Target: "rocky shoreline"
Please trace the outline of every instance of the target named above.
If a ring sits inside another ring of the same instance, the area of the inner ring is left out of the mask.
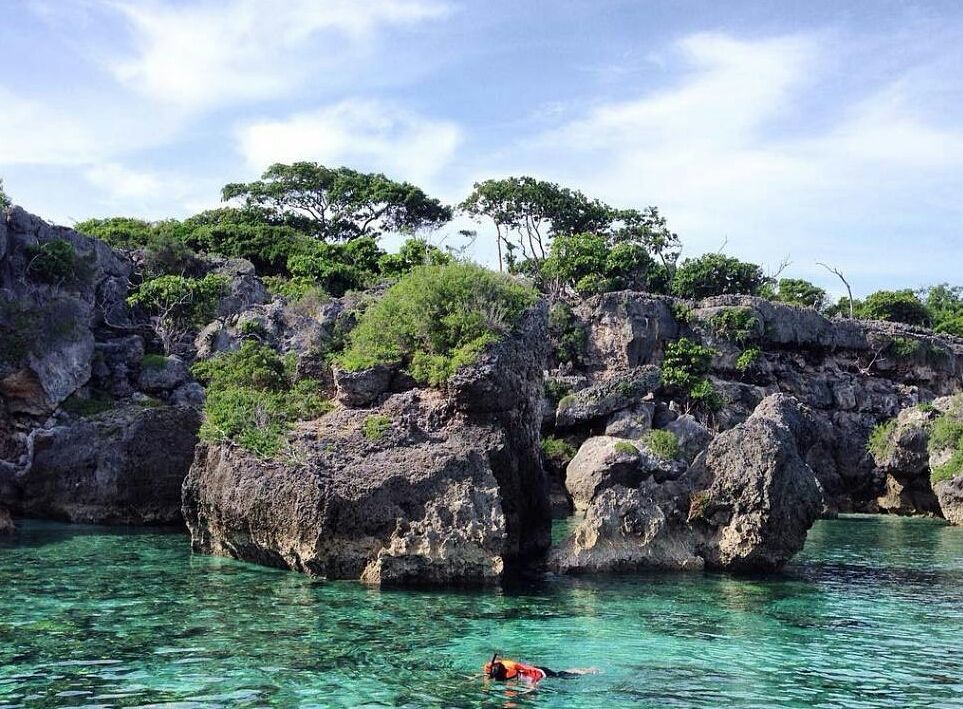
[[[127,302],[137,270],[136,255],[113,250],[104,243],[12,208],[0,220],[0,335],[0,534],[14,530],[9,515],[96,523],[187,524],[194,549],[330,578],[348,578],[376,584],[494,583],[515,570],[546,568],[572,574],[655,568],[777,570],[798,551],[817,516],[852,511],[936,516],[963,525],[963,474],[937,479],[954,454],[953,442],[932,446],[936,421],[963,420],[958,396],[963,387],[963,340],[892,322],[828,319],[811,309],[778,304],[755,296],[722,296],[693,302],[627,290],[531,307],[508,335],[491,344],[441,386],[419,385],[399,368],[381,365],[352,373],[332,365],[318,352],[353,328],[366,300],[378,299],[383,289],[327,301],[311,312],[268,294],[254,267],[242,259],[209,258],[195,266],[200,274],[217,274],[227,284],[211,321],[182,336],[177,355],[162,355],[145,315]],[[199,441],[205,392],[189,365],[238,349],[251,336],[286,357],[335,404],[330,411],[294,425],[281,455],[269,460],[228,441]],[[680,342],[708,353],[703,375],[721,405],[699,408],[681,392],[671,361]],[[69,242],[82,265],[69,280],[45,281],[31,276],[31,253],[53,240]],[[586,516],[564,543],[550,548],[551,520],[577,510]]]

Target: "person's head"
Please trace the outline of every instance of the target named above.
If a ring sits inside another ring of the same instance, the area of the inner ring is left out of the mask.
[[[504,664],[495,660],[494,662],[489,663],[488,674],[490,678],[500,681],[507,679],[508,671]]]

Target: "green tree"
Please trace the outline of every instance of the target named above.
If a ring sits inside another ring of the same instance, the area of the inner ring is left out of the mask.
[[[5,209],[11,206],[12,202],[7,194],[4,189],[3,182],[2,178],[0,178],[0,210]]]
[[[382,254],[378,260],[378,269],[383,276],[392,277],[399,277],[416,267],[426,265],[443,265],[453,261],[450,255],[420,238],[411,238],[404,242],[397,253]]]
[[[613,226],[612,240],[616,243],[624,242],[638,244],[645,248],[653,257],[658,259],[669,278],[674,274],[682,246],[678,235],[669,229],[665,217],[661,216],[657,207],[650,206],[641,211],[632,209],[614,211],[615,222]]]
[[[627,241],[618,242],[612,245],[607,237],[596,233],[581,233],[557,236],[552,243],[549,256],[542,265],[541,274],[558,287],[585,295],[621,289],[645,290],[649,283],[649,277],[656,265],[646,249],[638,243]]]
[[[778,302],[812,308],[821,311],[827,306],[827,295],[825,290],[804,279],[788,278],[781,278],[770,298]]]
[[[756,295],[767,281],[760,266],[716,253],[710,253],[694,259],[686,259],[675,272],[672,282],[672,291],[676,296],[697,299],[726,294],[735,294]]]
[[[476,218],[486,217],[492,220],[496,228],[496,240],[500,271],[516,262],[515,251],[520,251],[523,259],[541,263],[547,256],[552,238],[558,235],[571,235],[584,232],[605,232],[612,222],[612,209],[599,201],[588,198],[581,192],[527,176],[485,180],[475,184],[472,193],[458,206],[462,211]]]
[[[348,240],[364,236],[377,236],[384,232],[415,232],[421,229],[436,227],[451,220],[451,208],[430,197],[419,188],[406,182],[396,182],[379,173],[363,173],[345,167],[329,168],[314,162],[298,162],[291,164],[274,164],[265,171],[260,180],[249,183],[231,183],[222,188],[223,200],[242,199],[249,208],[263,209],[279,224],[287,224],[323,240]]]
[[[893,291],[878,291],[873,293],[858,305],[856,312],[858,317],[865,319],[886,320],[914,325],[927,326],[931,324],[930,314],[925,305],[913,291],[908,289]]]
[[[935,331],[963,337],[963,287],[954,287],[944,283],[933,286],[923,290],[920,295],[925,298],[925,304],[931,319]]]
[[[222,275],[209,274],[199,279],[175,275],[165,275],[142,282],[128,298],[127,302],[132,307],[142,308],[150,317],[152,328],[159,338],[166,354],[172,354],[191,330],[203,326],[214,317],[219,300],[226,286],[227,279]]]

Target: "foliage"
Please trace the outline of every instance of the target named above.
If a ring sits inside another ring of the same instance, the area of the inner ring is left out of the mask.
[[[679,458],[681,453],[681,449],[678,438],[675,434],[670,431],[659,429],[653,429],[646,433],[642,440],[648,449],[658,457],[663,460],[673,460]]]
[[[166,275],[145,281],[139,285],[127,299],[129,306],[142,308],[151,318],[152,327],[162,342],[166,353],[170,354],[178,343],[191,329],[203,326],[214,317],[218,303],[226,287],[227,280],[223,275],[209,274],[203,278],[199,279],[173,275]]]
[[[930,316],[924,304],[912,290],[905,289],[894,291],[878,291],[870,295],[857,306],[856,313],[859,318],[865,319],[884,320],[904,323],[914,325],[926,326],[930,324]]]
[[[868,440],[867,448],[873,456],[876,461],[880,461],[888,457],[892,449],[892,437],[895,432],[897,424],[896,418],[892,420],[882,423],[876,425],[873,429]]]
[[[378,259],[377,266],[380,273],[384,276],[395,278],[399,277],[419,266],[430,265],[442,265],[450,263],[453,259],[447,253],[429,244],[426,240],[419,238],[411,238],[404,242],[397,253],[383,254]]]
[[[74,279],[78,273],[78,257],[72,244],[65,240],[57,239],[29,246],[26,251],[29,260],[26,269],[27,275],[36,280],[48,283],[62,283]]]
[[[552,280],[560,286],[584,296],[621,289],[645,290],[649,288],[650,276],[656,272],[656,263],[642,245],[627,241],[613,243],[603,235],[592,233],[577,233],[579,234],[557,236],[552,243],[549,256],[543,264],[541,272],[546,279]]]
[[[416,380],[423,383],[440,384],[459,366],[471,362],[484,345],[507,333],[516,323],[522,312],[537,301],[537,293],[507,277],[472,264],[455,263],[446,265],[417,267],[387,290],[383,297],[366,310],[349,336],[348,348],[336,359],[346,370],[357,371],[380,364],[399,363],[405,365]]]
[[[912,357],[918,353],[923,347],[921,342],[914,339],[896,336],[892,339],[886,349],[894,356],[900,358],[907,358]]]
[[[566,466],[572,459],[576,455],[577,451],[573,445],[567,441],[553,436],[547,436],[541,440],[540,447],[544,456],[556,466],[560,468]]]
[[[586,232],[601,232],[608,228],[612,220],[612,210],[598,200],[589,199],[581,192],[527,176],[485,180],[475,184],[472,192],[458,207],[473,217],[488,217],[495,224],[500,270],[505,262],[510,266],[516,261],[515,250],[519,250],[524,260],[543,261],[547,256],[551,239],[559,235],[569,235]]]
[[[6,192],[5,192],[2,179],[0,179],[0,210],[6,209],[11,206],[12,202]]]
[[[297,162],[292,164],[274,164],[265,171],[260,180],[249,183],[234,183],[226,185],[222,192],[223,200],[243,198],[248,208],[264,209],[279,224],[286,224],[324,240],[348,240],[364,236],[376,236],[384,232],[413,232],[421,229],[439,226],[451,220],[451,209],[425,194],[421,189],[408,183],[399,183],[379,173],[362,173],[345,167],[329,168],[314,162]]]
[[[963,422],[952,416],[947,415],[943,415],[936,420],[933,424],[930,433],[928,445],[931,452],[937,451],[949,448],[956,448],[963,445]]]
[[[757,347],[749,347],[740,354],[735,363],[735,369],[740,372],[745,373],[755,365],[759,360],[761,356],[761,350]]]
[[[90,219],[79,222],[74,226],[75,230],[106,242],[110,247],[129,249],[138,248],[146,246],[152,238],[154,231],[151,223],[141,219],[122,217],[113,217],[102,219]]]
[[[686,298],[697,299],[726,294],[741,294],[756,295],[767,281],[760,266],[716,253],[710,253],[694,259],[686,259],[677,269],[672,281],[672,290],[675,295]]]
[[[220,354],[214,358],[196,363],[192,368],[194,375],[206,385],[205,417],[200,432],[202,439],[209,441],[231,441],[262,457],[276,457],[282,449],[283,437],[295,421],[315,418],[331,410],[331,404],[321,396],[322,383],[309,379],[295,380],[290,366],[270,347],[248,340],[235,352]]]
[[[549,313],[549,333],[552,340],[555,344],[555,353],[559,363],[578,363],[584,354],[587,343],[587,334],[570,307],[566,303],[559,302],[552,307]]]
[[[714,350],[698,344],[686,338],[666,344],[662,366],[662,377],[663,385],[675,389],[685,396],[689,405],[698,406],[710,411],[718,410],[724,404],[713,384],[706,377],[713,357],[718,353]]]
[[[95,389],[90,392],[89,397],[82,397],[75,394],[69,397],[61,403],[61,408],[71,414],[82,417],[92,417],[114,408],[115,404],[113,397],[108,393],[99,389]]]
[[[687,521],[690,522],[701,519],[704,519],[711,505],[712,497],[710,490],[694,491],[690,497],[690,506]]]
[[[942,465],[933,468],[930,478],[932,484],[953,479],[959,475],[963,474],[963,447],[955,451],[950,459]]]
[[[362,428],[364,437],[370,441],[376,442],[382,439],[391,427],[391,419],[385,415],[379,414],[372,414],[365,418]]]
[[[549,399],[555,402],[559,402],[571,392],[571,386],[562,381],[551,379],[546,379],[543,384],[543,394]]]
[[[130,250],[139,249],[144,252],[144,269],[149,277],[168,274],[181,274],[191,269],[194,263],[195,254],[186,242],[188,230],[185,224],[172,219],[152,223],[140,219],[123,217],[114,217],[103,219],[90,219],[75,224],[75,230],[104,241],[113,248]]]
[[[163,369],[167,366],[168,360],[166,356],[154,353],[144,354],[141,363],[141,368],[149,370],[158,370]]]
[[[760,322],[753,308],[745,307],[734,307],[724,309],[710,316],[707,323],[716,335],[743,345],[755,337]]]
[[[788,278],[781,278],[769,298],[774,301],[797,306],[812,308],[818,311],[823,310],[826,305],[827,294],[825,290],[804,279]]]
[[[637,456],[639,454],[639,450],[634,445],[627,441],[616,441],[614,448],[617,453],[627,455],[633,455]]]
[[[921,293],[925,296],[925,304],[930,316],[934,329],[938,332],[963,337],[963,287],[952,287],[945,283],[930,287]]]
[[[617,210],[613,212],[614,219],[611,236],[613,242],[617,244],[624,243],[639,245],[660,262],[662,272],[666,277],[666,286],[674,273],[682,245],[678,235],[668,228],[667,221],[659,212],[657,207],[650,206],[641,211],[633,209]]]

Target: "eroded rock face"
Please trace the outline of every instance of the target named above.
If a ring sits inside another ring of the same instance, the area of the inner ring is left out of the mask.
[[[949,480],[937,482],[933,487],[934,492],[938,500],[941,512],[944,518],[953,525],[963,526],[963,475],[959,475]]]
[[[654,475],[663,468],[670,467],[640,444],[609,436],[598,436],[587,439],[567,467],[566,474],[566,486],[578,511],[586,509],[603,490],[618,485],[635,487],[643,480]]]
[[[628,370],[620,371],[597,383],[566,396],[559,403],[556,415],[556,425],[562,428],[593,421],[638,404],[644,396],[658,388],[661,378],[658,368],[653,366],[644,366]]]
[[[634,487],[614,486],[602,491],[588,508],[585,520],[551,556],[550,565],[561,572],[620,571],[647,568],[686,569],[707,567],[742,570],[775,569],[785,564],[804,544],[806,533],[822,509],[822,490],[815,476],[798,451],[812,441],[815,431],[811,414],[790,397],[776,394],[764,400],[747,421],[716,437],[681,478],[660,483],[649,479]]]
[[[200,423],[199,414],[193,409],[164,406],[146,408],[134,405],[129,405],[89,418],[79,418],[44,429],[35,430],[31,437],[31,462],[16,477],[18,497],[15,506],[25,516],[61,519],[73,522],[133,524],[177,524],[180,519],[180,489],[191,461]]]
[[[540,306],[525,316],[516,334],[488,348],[474,365],[460,369],[444,391],[417,389],[391,395],[374,409],[343,408],[297,428],[288,462],[267,462],[227,445],[200,445],[183,490],[183,510],[195,550],[293,569],[328,578],[351,578],[373,583],[484,583],[498,580],[508,566],[543,552],[549,544],[550,510],[538,444],[542,365],[545,354],[546,310]]]
[[[900,412],[884,446],[873,452],[875,462],[885,478],[885,492],[877,500],[880,510],[897,514],[940,514],[940,506],[930,483],[930,454],[928,450],[929,430],[935,417],[933,412],[915,406]]]

